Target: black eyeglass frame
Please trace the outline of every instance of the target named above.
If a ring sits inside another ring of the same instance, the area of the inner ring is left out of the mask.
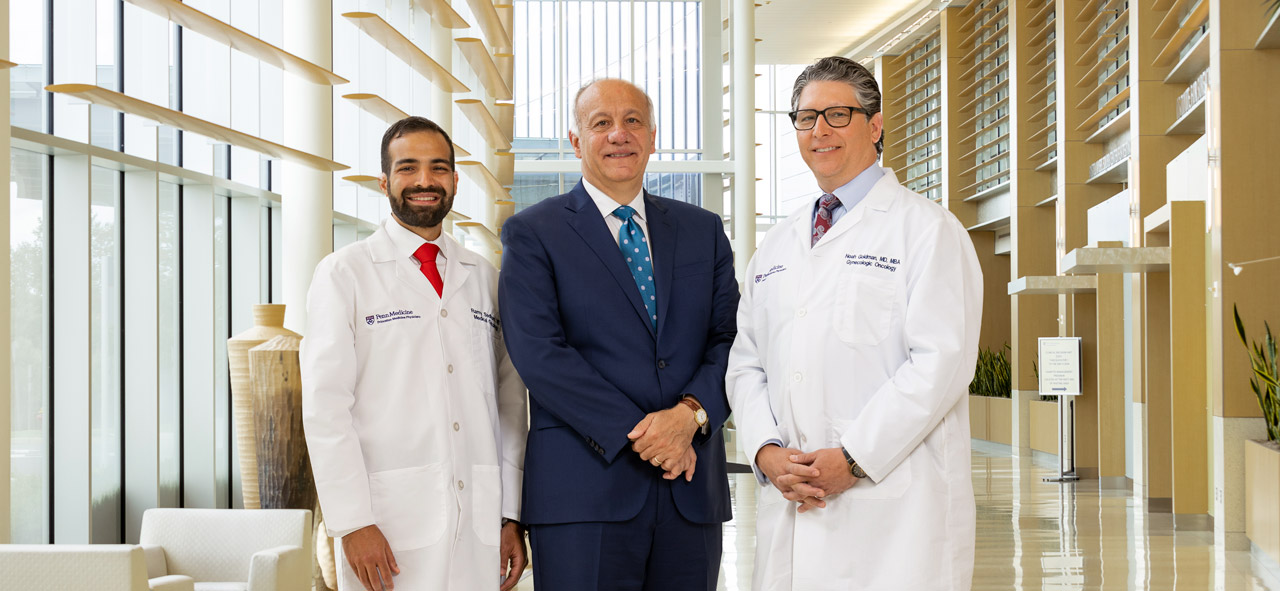
[[[827,125],[833,128],[840,128],[848,126],[852,121],[852,113],[860,113],[869,118],[874,114],[869,111],[861,107],[836,105],[821,110],[809,109],[801,109],[794,111],[788,113],[794,128],[798,131],[805,131],[810,130],[814,127],[800,128],[797,122],[797,118],[799,114],[806,111],[815,113],[814,122],[815,127],[819,115],[827,122]],[[833,109],[847,109],[851,110],[849,122],[842,125],[836,125],[827,117],[826,113]]]

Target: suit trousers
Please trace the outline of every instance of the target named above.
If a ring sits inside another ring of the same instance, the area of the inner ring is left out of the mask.
[[[651,486],[645,505],[634,518],[620,522],[594,522],[536,525],[529,526],[535,589],[541,591],[716,591],[722,548],[722,524],[697,524],[684,519],[674,504],[670,481],[658,479]]]

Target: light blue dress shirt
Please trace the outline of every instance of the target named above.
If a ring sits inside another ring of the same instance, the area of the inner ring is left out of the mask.
[[[836,189],[834,193],[841,203],[832,213],[832,227],[836,224],[848,211],[859,203],[870,191],[876,183],[884,174],[883,168],[874,163],[847,183]],[[820,195],[814,202],[813,211],[811,221],[816,220]]]

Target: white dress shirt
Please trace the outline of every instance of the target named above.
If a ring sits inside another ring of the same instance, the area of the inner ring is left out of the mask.
[[[443,239],[443,233],[435,240],[427,241],[401,224],[398,219],[393,217],[385,226],[390,237],[398,252],[405,253],[406,260],[412,264],[415,269],[421,269],[421,263],[414,255],[424,242],[429,242],[436,245],[439,249],[436,259],[436,265],[443,285],[451,242]]]
[[[622,219],[612,214],[616,209],[622,205],[593,185],[584,178],[582,180],[584,187],[601,213],[616,244],[618,244],[618,236],[623,223]],[[640,227],[649,243],[652,244],[646,221],[646,214],[643,188],[627,205],[636,211],[633,218]],[[651,264],[656,264],[656,260],[653,255],[652,247],[650,247]]]

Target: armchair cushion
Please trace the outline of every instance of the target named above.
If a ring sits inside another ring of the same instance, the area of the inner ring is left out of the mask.
[[[20,589],[24,591],[142,591],[148,588],[143,551],[139,547],[130,545],[61,545],[0,545],[0,571],[5,589]]]
[[[181,575],[166,575],[152,578],[148,581],[150,591],[194,591],[194,581],[189,577]]]
[[[140,536],[141,544],[162,547],[167,574],[180,574],[193,578],[196,591],[246,590],[263,591],[308,591],[311,583],[309,558],[312,552],[311,512],[306,510],[157,509],[150,509],[144,513]],[[255,574],[254,568],[262,568],[262,574]],[[250,579],[261,582],[250,586]],[[261,558],[256,555],[266,551]]]
[[[305,581],[310,583],[310,554],[298,546],[279,546],[258,552],[252,557],[248,585],[250,591],[270,590],[289,591],[307,591],[308,587],[297,587],[292,581]]]
[[[147,544],[138,545],[143,551],[145,558],[147,573],[148,578],[155,578],[167,576],[169,574],[163,548],[159,546]]]

